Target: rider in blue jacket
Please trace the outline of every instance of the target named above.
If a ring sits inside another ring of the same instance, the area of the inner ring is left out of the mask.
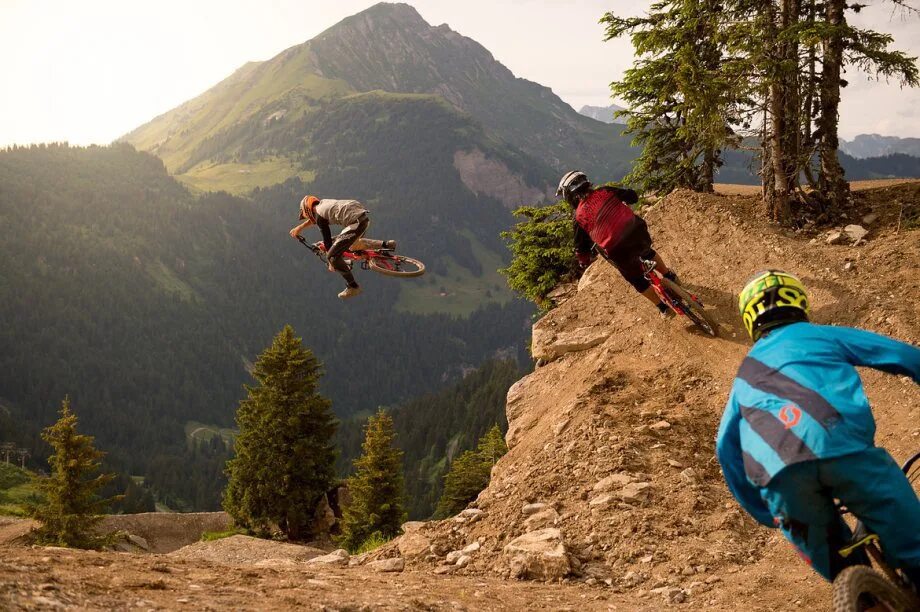
[[[779,527],[805,560],[830,581],[846,566],[866,559],[843,558],[838,552],[852,535],[833,504],[835,497],[880,537],[888,563],[903,570],[920,589],[920,501],[903,473],[889,454],[874,444],[875,422],[855,366],[864,366],[909,377],[920,384],[920,348],[860,329],[816,325],[808,322],[809,302],[802,281],[783,271],[770,270],[756,274],[741,291],[739,305],[744,325],[755,344],[739,368],[718,432],[717,453],[728,487],[745,510],[764,526]]]

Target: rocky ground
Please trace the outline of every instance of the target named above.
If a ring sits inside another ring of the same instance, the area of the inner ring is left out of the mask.
[[[776,532],[759,527],[743,514],[727,492],[714,457],[714,435],[734,372],[749,346],[735,312],[735,295],[751,272],[773,265],[799,274],[811,290],[814,321],[863,327],[920,343],[920,230],[907,230],[905,221],[920,210],[920,182],[858,192],[837,226],[781,231],[763,222],[756,196],[674,193],[644,213],[661,254],[680,273],[683,284],[701,296],[721,325],[718,340],[697,333],[681,320],[662,320],[602,261],[595,263],[578,285],[559,292],[560,305],[535,325],[532,349],[541,366],[510,389],[507,402],[509,453],[495,466],[490,487],[459,517],[438,522],[407,524],[405,536],[359,559],[318,549],[260,541],[240,536],[209,543],[195,543],[167,554],[93,553],[17,546],[13,537],[22,524],[0,525],[0,607],[19,609],[66,607],[90,608],[377,609],[590,609],[655,610],[671,606],[688,609],[808,610],[828,607],[829,588],[804,565]],[[920,390],[909,380],[866,370],[863,377],[879,423],[878,442],[900,459],[920,447]]]

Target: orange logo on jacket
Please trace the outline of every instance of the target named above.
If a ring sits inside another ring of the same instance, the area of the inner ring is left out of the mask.
[[[792,403],[782,408],[779,413],[779,418],[787,430],[799,423],[802,413],[800,409]]]

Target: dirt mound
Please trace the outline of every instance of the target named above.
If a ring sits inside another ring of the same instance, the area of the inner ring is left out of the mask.
[[[209,513],[147,513],[116,515],[107,515],[100,524],[100,531],[107,532],[123,531],[145,539],[149,552],[168,553],[198,541],[205,532],[224,531],[232,527],[232,519],[224,512],[211,512]]]
[[[38,523],[30,519],[25,519],[13,517],[0,517],[0,545],[15,544],[24,542],[25,538],[33,528],[38,526]]]
[[[378,555],[405,555],[410,566],[448,573],[497,573],[504,576],[559,577],[513,554],[520,546],[507,547],[517,536],[536,532],[547,551],[554,550],[556,529],[568,555],[570,577],[672,602],[703,601],[715,596],[728,574],[746,575],[770,591],[776,607],[788,606],[790,594],[786,582],[773,583],[756,567],[765,554],[770,571],[801,575],[810,585],[803,599],[817,605],[826,593],[780,541],[775,532],[760,528],[744,515],[725,487],[714,454],[714,437],[734,374],[749,346],[736,312],[735,295],[752,272],[772,265],[797,273],[811,290],[814,321],[858,326],[916,342],[920,339],[920,231],[900,228],[894,201],[920,202],[920,183],[861,193],[851,214],[874,214],[866,241],[857,246],[826,245],[826,229],[810,233],[781,230],[763,222],[758,198],[675,192],[645,213],[658,249],[679,274],[683,284],[702,297],[722,326],[717,340],[696,333],[681,320],[663,320],[602,260],[592,265],[575,295],[535,324],[532,351],[549,362],[511,387],[507,404],[509,453],[495,466],[491,484],[461,517],[417,527]],[[920,391],[909,381],[868,371],[864,379],[879,422],[878,442],[900,459],[920,444]],[[786,567],[774,570],[778,558]]]
[[[220,564],[235,565],[275,566],[303,562],[326,553],[326,551],[312,547],[279,542],[240,535],[229,537],[207,542],[201,541],[191,544],[173,552],[169,556],[173,558],[187,560],[203,560]]]

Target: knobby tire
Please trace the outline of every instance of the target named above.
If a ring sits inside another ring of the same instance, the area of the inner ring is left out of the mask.
[[[384,275],[405,278],[421,276],[425,270],[425,265],[420,261],[409,257],[398,255],[384,256],[371,257],[368,261],[369,268],[374,271]],[[394,269],[392,266],[398,262],[400,269]],[[406,265],[409,269],[401,269]]]
[[[679,285],[666,278],[662,278],[661,281],[662,288],[667,291],[672,300],[677,303],[687,317],[698,327],[706,333],[714,337],[718,335],[718,326],[709,314],[706,312],[701,303],[696,300],[684,289]]]
[[[833,584],[833,612],[862,612],[879,603],[886,605],[890,610],[897,612],[908,612],[918,610],[920,603],[918,599],[894,584],[871,567],[861,565],[846,568],[838,575]]]

